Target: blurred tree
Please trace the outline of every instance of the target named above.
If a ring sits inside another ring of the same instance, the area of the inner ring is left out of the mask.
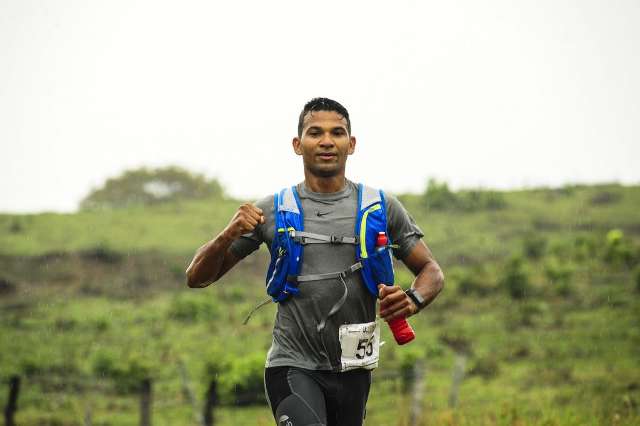
[[[454,278],[458,283],[457,290],[459,294],[466,295],[476,294],[481,297],[484,297],[491,293],[493,289],[492,285],[488,283],[490,280],[489,275],[482,265],[467,269],[461,274]]]
[[[440,182],[434,179],[429,179],[426,190],[423,195],[423,202],[429,209],[440,210],[455,210],[469,212],[484,210],[497,210],[506,207],[506,202],[502,193],[494,191],[477,189],[460,191],[456,193],[451,191],[446,182]]]
[[[612,229],[606,235],[604,259],[607,263],[615,265],[625,265],[631,268],[635,263],[635,258],[631,241],[627,238],[625,236],[622,230],[618,229]]]
[[[439,210],[456,208],[457,200],[455,194],[450,190],[446,182],[439,182],[431,177],[428,182],[426,189],[423,196],[425,204],[429,208]]]
[[[477,190],[471,190],[461,191],[456,194],[457,200],[457,209],[469,212],[484,210],[498,210],[503,208],[507,205],[503,194],[496,191],[475,189]]]
[[[89,193],[80,203],[80,210],[107,208],[119,208],[134,205],[148,205],[171,201],[223,196],[224,191],[219,182],[215,179],[208,180],[200,174],[194,174],[182,168],[171,166],[163,168],[154,169],[142,168],[126,171],[117,177],[108,179],[104,186]]]
[[[545,261],[544,272],[547,279],[559,295],[565,297],[570,296],[574,291],[572,284],[572,277],[574,273],[574,268],[569,261],[563,261],[555,257],[551,257]]]
[[[525,256],[531,259],[540,259],[545,253],[547,245],[547,239],[543,236],[538,233],[532,232],[528,232],[525,236],[523,240],[523,249]]]
[[[514,256],[509,260],[505,266],[500,282],[501,285],[513,299],[524,299],[530,292],[529,273],[522,258],[518,256]]]

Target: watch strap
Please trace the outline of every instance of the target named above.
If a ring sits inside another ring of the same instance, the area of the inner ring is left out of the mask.
[[[405,290],[405,294],[413,301],[416,306],[418,310],[418,312],[422,310],[425,306],[424,305],[424,299],[412,288],[408,288],[410,289]]]

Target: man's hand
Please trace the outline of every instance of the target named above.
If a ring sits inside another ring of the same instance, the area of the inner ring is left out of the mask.
[[[380,304],[380,316],[387,322],[400,317],[408,317],[416,313],[418,309],[409,297],[404,292],[400,286],[396,285],[391,286],[383,284],[378,285]]]
[[[241,235],[252,232],[258,224],[263,224],[265,221],[263,211],[254,205],[246,202],[245,204],[241,205],[223,232],[225,236],[232,241],[238,239]]]
[[[228,247],[242,235],[253,231],[257,225],[265,222],[262,210],[254,205],[246,203],[239,208],[227,226],[217,237],[201,246],[196,253],[186,272],[188,287],[204,287],[216,281],[236,264],[240,259]]]

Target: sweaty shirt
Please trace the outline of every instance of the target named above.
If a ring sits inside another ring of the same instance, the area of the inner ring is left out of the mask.
[[[360,272],[348,276],[343,283],[339,278],[299,283],[300,294],[279,303],[274,326],[272,345],[267,357],[266,367],[291,366],[314,370],[339,370],[341,352],[338,335],[339,325],[367,323],[375,320],[376,299],[365,287]],[[333,193],[318,193],[308,190],[303,182],[297,185],[304,216],[304,231],[327,235],[354,236],[357,211],[357,185],[348,180],[343,190]],[[343,271],[355,263],[356,246],[351,244],[309,244],[304,246],[304,254],[301,275],[329,273]],[[385,193],[387,218],[389,235],[393,243],[400,246],[392,252],[396,258],[403,259],[424,234],[397,199]],[[258,225],[254,231],[233,242],[230,248],[235,255],[242,258],[258,249],[261,243],[265,243],[270,251],[274,233],[274,198],[271,194],[255,204],[264,211],[265,223]],[[345,283],[347,288],[347,300],[335,314],[327,319],[328,313],[343,294]],[[326,327],[319,333],[316,327],[322,320],[326,320]]]

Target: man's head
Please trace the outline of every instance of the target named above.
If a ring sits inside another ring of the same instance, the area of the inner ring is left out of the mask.
[[[343,117],[346,123],[346,127],[350,135],[351,133],[351,125],[348,110],[338,102],[328,98],[314,98],[305,104],[299,116],[298,125],[298,137],[301,138],[305,120],[309,117],[306,117],[316,111],[334,111]]]
[[[347,157],[354,152],[356,140],[351,134],[350,122],[347,110],[337,102],[326,98],[315,98],[306,104],[300,115],[298,129],[298,135],[292,142],[295,153],[303,157],[306,179],[311,175],[321,178],[344,177]]]

